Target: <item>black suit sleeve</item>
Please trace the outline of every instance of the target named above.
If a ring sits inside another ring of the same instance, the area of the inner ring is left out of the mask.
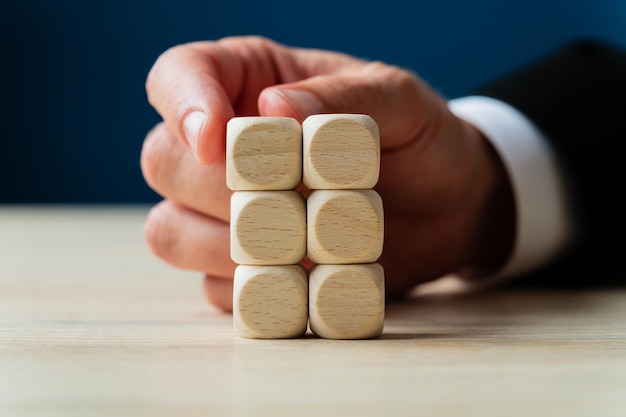
[[[626,52],[614,46],[592,41],[581,41],[569,45],[549,56],[479,90],[478,94],[495,98],[510,104],[528,117],[548,137],[565,172],[579,229],[578,245],[567,255],[536,276],[533,281],[545,280],[560,284],[626,282],[626,153],[623,149],[626,142]]]

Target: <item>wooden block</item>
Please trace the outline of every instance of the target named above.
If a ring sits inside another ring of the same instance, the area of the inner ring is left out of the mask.
[[[227,123],[227,147],[226,151],[227,165],[227,186],[233,190],[289,190],[294,189],[300,184],[302,176],[302,141],[301,126],[295,119],[282,117],[234,117]]]
[[[382,333],[384,322],[385,301],[384,286],[384,271],[381,265],[375,264],[343,265],[317,265],[310,271],[309,286],[309,326],[314,334],[322,338],[337,339],[363,339],[377,337]]]
[[[233,306],[233,319],[235,331],[239,336],[250,338],[293,338],[302,336],[307,331],[308,307],[308,279],[306,270],[299,265],[279,266],[255,266],[241,265],[236,268],[234,279]]]
[[[304,257],[306,253],[306,204],[302,195],[295,191],[241,191],[233,193],[231,200],[231,224],[230,228],[231,240],[231,259],[238,264],[259,265],[286,265],[299,263]]]
[[[323,114],[309,116],[302,124],[303,138],[303,182],[310,189],[372,189],[379,179],[380,149],[379,131],[376,123],[370,116],[355,114]]]
[[[322,264],[343,264],[376,262],[382,253],[384,236],[384,224],[382,199],[375,190],[315,190],[308,195],[307,202],[307,255],[312,262]]]

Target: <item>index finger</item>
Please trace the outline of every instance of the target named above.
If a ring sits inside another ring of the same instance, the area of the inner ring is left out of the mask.
[[[146,83],[146,89],[149,103],[154,107],[177,137],[189,146],[200,162],[211,163],[222,159],[225,153],[224,143],[220,140],[200,140],[204,138],[221,138],[225,136],[225,124],[234,114],[232,102],[236,99],[237,87],[233,81],[241,77],[242,68],[237,59],[227,50],[214,43],[199,43],[179,46],[169,49],[158,58],[149,73]]]
[[[265,38],[249,36],[226,38],[216,41],[190,43],[171,48],[159,57],[149,73],[146,83],[149,103],[159,112],[174,134],[191,148],[199,162],[212,163],[223,159],[225,155],[225,131],[227,121],[235,115],[258,115],[258,97],[265,88],[283,83],[289,83],[317,75],[345,70],[360,65],[360,61],[342,54],[325,51],[290,48]]]
[[[198,160],[204,163],[213,163],[225,158],[225,130],[227,121],[235,115],[258,115],[257,99],[263,88],[287,81],[292,81],[298,77],[297,71],[284,70],[276,61],[289,61],[283,58],[277,59],[277,55],[285,55],[287,48],[267,39],[253,36],[226,38],[212,42],[195,42],[172,48],[160,56],[149,73],[146,85],[149,101],[161,115],[172,131],[190,147]]]

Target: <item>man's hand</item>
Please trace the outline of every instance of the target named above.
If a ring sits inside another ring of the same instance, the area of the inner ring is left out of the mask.
[[[380,262],[385,268],[387,294],[398,295],[418,284],[455,272],[479,275],[503,265],[512,248],[515,212],[509,182],[499,159],[486,140],[476,129],[453,115],[442,98],[415,75],[403,69],[377,62],[368,62],[336,52],[292,48],[259,37],[242,37],[181,45],[165,52],[154,64],[146,84],[149,101],[165,120],[146,136],[140,164],[147,183],[166,199],[151,210],[145,225],[146,240],[158,256],[177,267],[201,271],[205,274],[205,289],[210,302],[226,311],[232,309],[232,278],[235,266],[229,256],[229,216],[230,194],[225,179],[225,130],[227,121],[234,116],[251,115],[292,117],[302,122],[308,115],[323,113],[359,113],[371,115],[379,126],[381,137],[381,175],[376,189],[383,198],[385,215],[385,246]]]

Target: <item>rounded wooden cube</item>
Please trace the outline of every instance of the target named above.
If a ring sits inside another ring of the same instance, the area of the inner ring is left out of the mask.
[[[309,116],[302,124],[303,138],[303,182],[310,189],[371,189],[377,183],[379,176],[380,154],[380,143],[378,126],[370,116],[357,114],[322,114]]]
[[[384,325],[385,299],[384,271],[381,265],[375,264],[343,265],[317,265],[311,270],[309,280],[309,326],[314,334],[322,338],[335,339],[364,339],[377,337],[382,333]]]
[[[312,262],[322,264],[336,264],[369,263],[376,262],[382,254],[384,235],[384,219],[382,199],[375,190],[315,190],[308,195],[307,202],[307,256]]]
[[[304,257],[306,253],[306,204],[302,195],[295,191],[241,191],[233,193],[231,200],[231,246],[230,250],[232,260],[238,264],[259,265],[286,265],[299,263]]]
[[[227,145],[226,152],[227,186],[233,190],[289,190],[294,189],[300,184],[302,177],[302,139],[301,126],[295,119],[283,117],[234,117],[227,123]]]
[[[293,338],[302,336],[307,331],[308,317],[308,279],[306,270],[299,265],[279,266],[255,266],[241,265],[236,268],[234,279],[233,306],[233,319],[235,332],[240,336],[248,338]]]

